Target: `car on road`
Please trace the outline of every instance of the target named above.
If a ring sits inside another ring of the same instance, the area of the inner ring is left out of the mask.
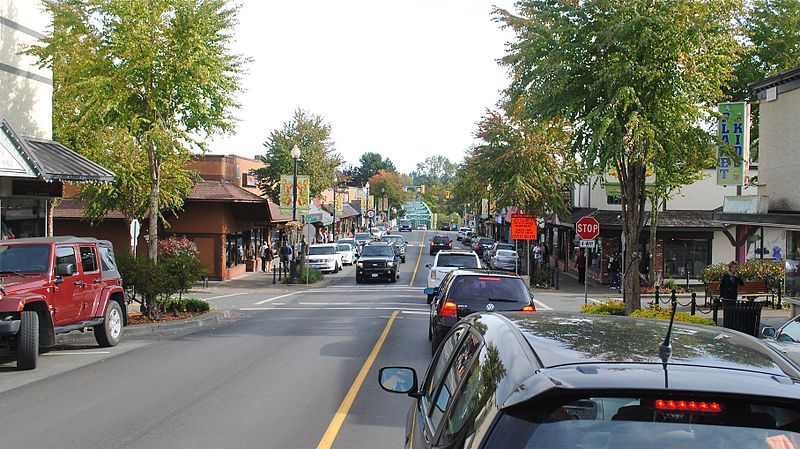
[[[762,334],[765,338],[766,342],[799,364],[800,364],[800,314],[787,322],[777,329],[770,327],[763,327]]]
[[[357,242],[359,254],[365,245],[372,240],[372,235],[368,232],[357,232],[354,236],[354,240]]]
[[[317,244],[309,246],[307,259],[309,266],[323,272],[327,272],[338,273],[342,268],[343,263],[341,255],[337,252],[338,248],[336,243],[328,243],[324,244]]]
[[[489,250],[484,252],[484,260],[488,263],[491,259],[491,258],[495,256],[496,251],[501,249],[510,250],[516,251],[516,248],[514,244],[501,242],[495,242]]]
[[[18,369],[35,369],[40,348],[54,347],[56,334],[92,328],[97,342],[102,348],[118,345],[127,321],[127,307],[112,244],[108,241],[77,237],[57,237],[5,240],[0,243],[0,343],[15,352]]]
[[[411,232],[412,230],[412,222],[409,220],[401,220],[398,226],[399,232]]]
[[[472,246],[472,241],[477,238],[477,234],[475,231],[469,230],[471,231],[467,231],[462,239],[462,244],[468,246],[471,250]]]
[[[357,258],[356,249],[352,244],[340,241],[336,243],[337,247],[337,253],[340,255],[343,265],[352,265]]]
[[[372,240],[379,240],[385,233],[386,232],[384,228],[375,226],[375,227],[370,228],[370,233]]]
[[[432,353],[436,350],[447,332],[461,319],[474,312],[483,311],[517,311],[532,312],[536,310],[533,294],[520,276],[494,271],[474,269],[460,269],[449,272],[442,281],[439,287],[425,289],[425,294],[434,298],[430,303],[428,338],[432,343]]]
[[[467,227],[460,227],[458,230],[457,237],[457,241],[462,241],[465,235],[468,231],[471,231],[471,228]]]
[[[442,222],[439,227],[439,230],[444,231],[450,231],[451,229],[451,224],[448,222]]]
[[[427,225],[423,224],[420,224],[416,226],[416,230],[423,230],[423,231],[427,230]]]
[[[494,270],[510,271],[517,272],[519,265],[519,257],[516,251],[503,249],[501,249],[496,251],[495,255],[489,260],[489,267]]]
[[[419,379],[414,368],[399,366],[382,367],[377,374],[380,387],[389,392],[405,394],[413,398],[406,419],[404,436],[395,445],[418,449],[442,448],[455,449],[501,448],[506,449],[602,449],[633,448],[796,449],[800,443],[800,372],[797,367],[758,339],[727,329],[675,322],[670,333],[670,321],[626,317],[562,313],[483,312],[468,316],[445,335],[424,376]]]
[[[478,256],[483,257],[484,252],[490,249],[495,242],[493,239],[486,237],[482,237],[472,240],[472,247]]]
[[[481,263],[477,255],[473,251],[453,250],[439,251],[435,256],[432,264],[425,264],[428,269],[427,284],[427,288],[434,288],[439,287],[442,281],[449,272],[462,268],[475,269],[481,268]],[[429,294],[428,303],[432,300],[433,296]]]
[[[398,235],[384,235],[380,240],[381,242],[385,242],[393,244],[397,250],[397,251],[402,263],[406,263],[406,253],[407,243],[402,236]]]
[[[396,253],[393,245],[385,242],[371,242],[362,249],[361,256],[356,266],[356,283],[361,283],[367,280],[386,280],[393,283],[397,281],[399,269],[400,258]]]
[[[438,234],[433,236],[430,240],[429,250],[429,254],[432,255],[441,250],[445,250],[452,249],[452,240],[445,234]]]

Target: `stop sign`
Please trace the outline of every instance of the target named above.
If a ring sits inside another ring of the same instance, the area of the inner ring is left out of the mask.
[[[576,224],[576,232],[582,240],[594,240],[599,234],[599,230],[600,230],[598,221],[592,217],[582,217]]]

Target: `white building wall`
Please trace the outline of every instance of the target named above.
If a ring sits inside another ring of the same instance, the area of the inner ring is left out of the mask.
[[[23,134],[48,139],[52,138],[52,73],[49,68],[39,68],[34,57],[22,54],[30,46],[40,43],[40,39],[47,33],[50,20],[49,15],[43,8],[41,2],[32,0],[0,0],[0,117],[8,120],[17,131]]]
[[[713,236],[711,252],[712,264],[725,263],[735,260],[736,253],[735,249],[723,232],[719,231],[715,231]],[[731,228],[730,232],[735,236],[735,230]]]
[[[800,89],[796,89],[779,94],[775,101],[759,101],[760,115],[759,129],[760,158],[764,171],[763,176],[759,177],[759,181],[762,185],[762,194],[769,196],[769,211],[800,211],[800,194],[798,188],[798,181],[800,175],[800,129],[797,125],[797,118],[800,111]]]

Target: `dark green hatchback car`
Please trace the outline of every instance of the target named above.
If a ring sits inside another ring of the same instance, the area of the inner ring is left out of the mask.
[[[761,341],[728,329],[675,323],[669,345],[664,345],[669,322],[624,317],[547,313],[504,313],[477,313],[464,318],[445,337],[426,374],[419,381],[415,370],[405,367],[385,367],[379,371],[379,382],[386,391],[408,394],[413,400],[406,421],[405,448],[600,449],[634,448],[791,449],[800,448],[800,368]],[[672,355],[658,349],[669,346]]]

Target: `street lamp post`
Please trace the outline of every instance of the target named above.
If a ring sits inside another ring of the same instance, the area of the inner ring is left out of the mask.
[[[334,242],[337,241],[336,226],[336,199],[337,181],[338,181],[336,176],[334,176],[333,181],[333,206],[332,215],[333,219],[332,226],[333,238]]]
[[[292,193],[292,220],[296,222],[297,208],[297,201],[298,197],[297,188],[298,162],[301,152],[298,146],[294,145],[290,154],[294,161]],[[296,237],[292,243],[292,258],[290,266],[291,274],[290,284],[297,284],[297,274],[296,272],[297,264],[296,243],[295,245]]]
[[[492,186],[487,184],[487,219],[489,222],[489,228],[487,229],[488,237],[493,237],[494,224],[492,220],[491,195]]]
[[[369,191],[370,187],[369,182],[367,182],[364,187],[365,191],[365,208],[368,210],[364,213],[367,215],[368,219],[368,227],[372,228],[372,218],[368,216],[369,206]]]

